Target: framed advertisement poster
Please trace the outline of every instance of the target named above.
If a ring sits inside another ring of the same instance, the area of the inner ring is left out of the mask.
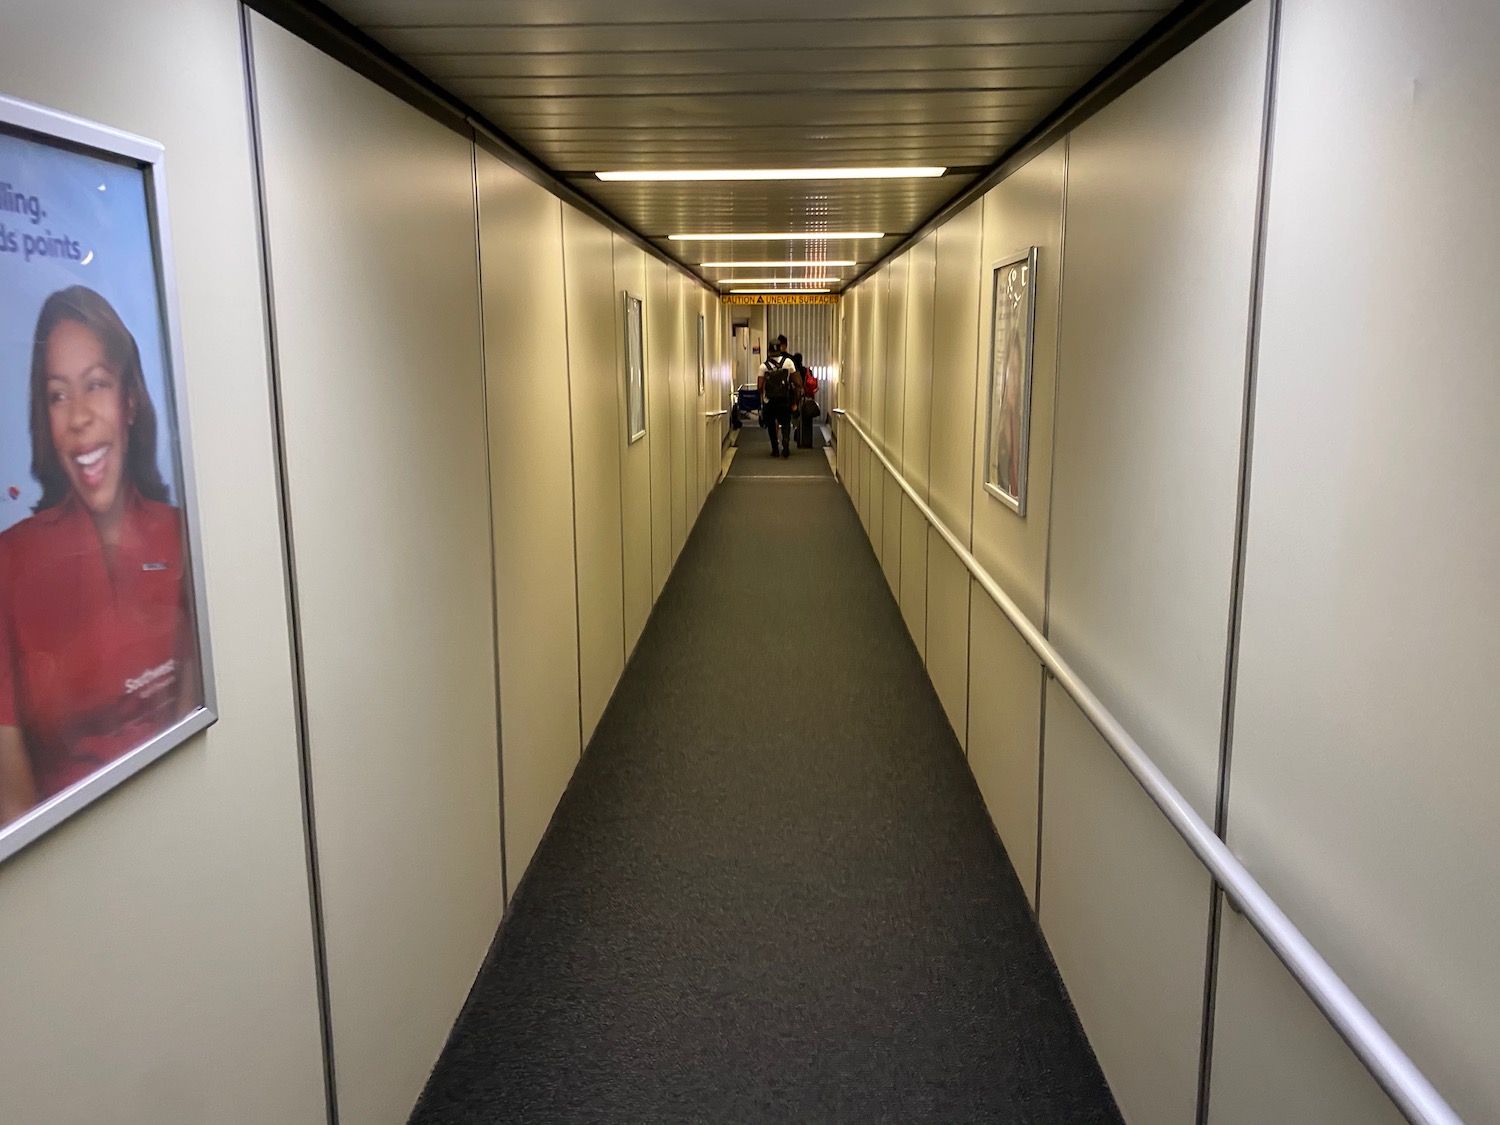
[[[161,145],[32,105],[0,97],[0,860],[4,860],[212,723],[216,718]]]
[[[701,313],[697,319],[697,358],[698,396],[704,395],[706,387],[706,317]]]
[[[644,437],[646,429],[643,316],[643,299],[626,291],[623,295],[625,335],[625,367],[628,445]]]
[[[1028,456],[1037,250],[1036,246],[997,261],[992,268],[992,334],[986,422],[985,490],[1024,517],[1026,513],[1026,477]]]

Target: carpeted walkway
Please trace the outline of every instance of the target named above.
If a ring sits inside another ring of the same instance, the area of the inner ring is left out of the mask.
[[[932,688],[852,507],[818,451],[799,451],[783,464],[826,480],[734,478],[713,492],[502,927],[501,934],[412,1120],[419,1125],[822,1125],[1116,1124],[1120,1121]],[[816,638],[799,624],[802,590],[821,591]],[[749,466],[772,459],[753,442],[735,458]]]

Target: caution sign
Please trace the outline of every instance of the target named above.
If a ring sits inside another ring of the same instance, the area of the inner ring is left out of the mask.
[[[788,292],[764,294],[721,294],[721,303],[725,305],[837,305],[839,298],[837,294],[822,294]]]

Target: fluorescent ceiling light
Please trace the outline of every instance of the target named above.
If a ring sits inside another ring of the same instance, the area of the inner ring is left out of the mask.
[[[832,290],[826,288],[784,289],[786,288],[774,289],[755,288],[751,289],[733,289],[729,291],[733,294],[788,294],[811,293],[827,293]]]
[[[600,181],[621,182],[650,181],[754,181],[777,180],[845,180],[868,179],[929,178],[941,177],[947,170],[943,167],[868,167],[864,168],[799,168],[607,171],[596,172]]]
[[[805,261],[742,261],[738,262],[724,261],[699,263],[703,268],[802,268],[819,269],[839,267],[851,267],[857,265],[856,260],[831,260]]]
[[[885,237],[884,232],[814,231],[797,232],[715,233],[672,234],[667,237],[672,241],[756,241],[847,240],[880,239]]]
[[[830,285],[840,281],[835,277],[814,277],[792,278],[768,277],[750,277],[748,278],[728,278],[718,279],[717,284],[722,285],[749,284],[777,284],[798,285],[815,284]]]

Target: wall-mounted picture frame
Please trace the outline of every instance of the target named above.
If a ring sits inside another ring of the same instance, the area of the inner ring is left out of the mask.
[[[991,267],[992,321],[986,423],[985,490],[1024,518],[1026,508],[1036,284],[1038,250],[1035,246],[1001,258]]]
[[[162,145],[93,123],[0,95],[0,861],[13,855],[212,724],[217,718]]]
[[[700,313],[697,319],[697,359],[698,393],[699,397],[704,396],[706,389],[707,346],[706,331],[706,317]]]
[[[645,436],[646,428],[643,298],[623,290],[624,311],[626,412],[628,444],[633,444]]]

